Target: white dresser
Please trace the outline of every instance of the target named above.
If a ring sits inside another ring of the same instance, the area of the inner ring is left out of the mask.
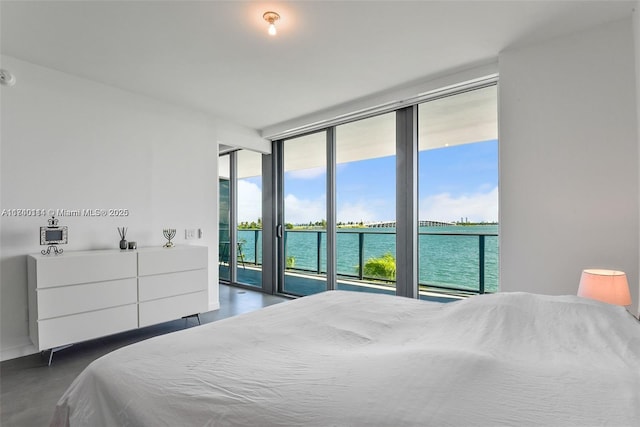
[[[208,251],[206,246],[177,246],[172,248],[143,248],[136,250],[104,250],[69,252],[58,256],[28,255],[29,330],[32,341],[40,351],[179,318],[208,311]]]

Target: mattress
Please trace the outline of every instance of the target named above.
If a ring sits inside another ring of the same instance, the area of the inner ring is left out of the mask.
[[[640,323],[622,308],[573,296],[556,297],[522,293],[503,293],[477,296],[451,303],[437,303],[393,296],[341,291],[330,291],[271,306],[257,311],[143,341],[115,351],[93,362],[79,375],[58,402],[51,426],[528,426],[640,426]]]

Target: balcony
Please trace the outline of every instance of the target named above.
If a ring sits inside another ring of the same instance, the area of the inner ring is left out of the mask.
[[[433,226],[433,231],[420,231],[419,236],[419,285],[420,297],[424,299],[452,298],[498,291],[498,252],[497,225],[482,227],[447,227],[446,232]],[[372,269],[367,267],[368,262],[390,255],[395,258],[395,232],[388,229],[354,229],[338,229],[336,244],[337,248],[337,289],[395,294],[395,278],[390,274],[371,274]],[[326,230],[287,230],[284,235],[287,265],[283,292],[295,295],[308,295],[326,290]],[[259,285],[262,259],[261,248],[262,231],[258,229],[248,230],[238,230],[238,282]],[[227,260],[221,250],[221,277],[228,271]]]

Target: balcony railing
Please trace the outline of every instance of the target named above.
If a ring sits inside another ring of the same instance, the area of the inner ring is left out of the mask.
[[[419,284],[421,288],[433,288],[454,291],[481,293],[497,291],[498,282],[498,234],[490,232],[473,232],[470,227],[459,227],[465,232],[419,232]],[[370,283],[395,285],[395,279],[388,277],[373,277],[366,275],[365,266],[368,260],[381,257],[388,253],[395,257],[395,232],[383,230],[361,229],[344,229],[337,232],[337,270],[338,278]],[[284,234],[287,271],[313,275],[326,275],[326,230],[287,230]],[[239,257],[247,264],[262,265],[261,246],[262,233],[260,229],[245,230],[238,230],[238,238],[240,249]]]

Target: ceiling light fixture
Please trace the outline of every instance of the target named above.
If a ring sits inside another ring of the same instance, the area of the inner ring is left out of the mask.
[[[280,19],[280,15],[276,12],[268,11],[263,14],[263,19],[269,23],[268,35],[275,36],[277,32],[276,29],[275,25],[275,21],[279,20]]]
[[[8,71],[3,69],[0,69],[0,84],[8,86],[14,86],[16,81],[15,77]]]

